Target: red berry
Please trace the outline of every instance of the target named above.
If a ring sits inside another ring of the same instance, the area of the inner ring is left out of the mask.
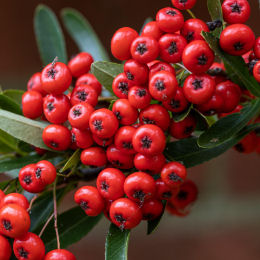
[[[103,148],[97,147],[91,147],[82,151],[81,156],[81,162],[86,165],[100,167],[106,165],[107,161],[106,153]]]
[[[62,94],[58,95],[48,94],[44,99],[43,104],[44,114],[47,120],[52,123],[55,124],[61,124],[67,121],[68,117],[68,113],[70,109],[70,103],[69,99],[66,95]]]
[[[71,133],[72,140],[72,144],[76,144],[76,146],[82,149],[85,149],[91,147],[93,143],[92,135],[91,135],[90,131],[85,129],[85,130],[74,128],[72,128]]]
[[[0,233],[6,236],[13,238],[17,238],[22,236],[26,234],[28,231],[30,227],[30,217],[26,210],[22,207],[20,205],[14,204],[7,204],[9,205],[4,205],[0,210]]]
[[[161,201],[156,199],[151,199],[146,201],[145,201],[141,209],[142,211],[144,221],[145,220],[152,220],[157,218],[162,214],[163,210],[163,205]]]
[[[0,209],[3,202],[4,196],[5,198],[5,194],[0,188]]]
[[[259,61],[254,65],[253,74],[255,79],[260,83],[260,61]]]
[[[112,85],[112,89],[115,95],[119,98],[127,98],[128,94],[128,92],[133,83],[127,78],[127,74],[125,73],[119,73],[114,79]]]
[[[255,150],[257,146],[257,137],[255,133],[253,132],[252,132],[245,137],[237,144],[234,147],[235,150],[241,153],[248,154],[253,153]]]
[[[155,181],[156,185],[156,198],[162,200],[168,200],[177,195],[179,191],[179,187],[177,187],[173,189],[171,188],[167,185],[166,186],[165,182],[160,178]]]
[[[128,93],[128,99],[130,104],[135,108],[142,109],[146,107],[150,104],[152,98],[147,88],[139,86],[132,86]]]
[[[142,154],[149,155],[151,156],[154,155],[162,153],[165,147],[165,141],[166,139],[164,134],[162,130],[158,126],[150,124],[145,124],[147,125],[140,126],[136,131],[133,137],[133,146],[136,151]]]
[[[99,192],[102,196],[103,197],[108,200],[115,200],[120,198],[124,196],[124,185],[125,177],[123,173],[119,170],[114,168],[107,168],[102,171],[99,174],[96,181],[96,185]]]
[[[14,253],[17,259],[20,260],[28,259],[31,260],[43,260],[45,255],[45,247],[43,242],[40,237],[33,233],[28,232],[27,234],[20,238],[16,238],[14,241],[13,246]]]
[[[219,42],[222,49],[229,54],[237,56],[240,56],[244,54],[253,48],[255,40],[254,32],[247,26],[243,24],[234,24],[225,28],[222,32],[220,36],[220,40]]]
[[[78,78],[75,84],[76,87],[82,85],[88,85],[93,87],[96,91],[98,95],[100,95],[102,90],[102,86],[93,74],[87,73],[88,74],[84,74]]]
[[[26,210],[29,208],[29,203],[27,199],[24,195],[17,193],[11,193],[9,194],[8,194],[4,197],[3,197],[2,201],[1,206],[9,204],[16,204],[22,207]]]
[[[42,89],[41,78],[41,72],[36,72],[38,73],[33,74],[29,80],[27,84],[27,90],[29,91],[31,90],[40,92],[44,97],[47,93],[48,92],[46,92]]]
[[[43,100],[42,96],[39,92],[31,90],[32,91],[26,91],[22,96],[22,107],[23,115],[28,118],[35,119],[41,116],[43,112]]]
[[[55,62],[47,65],[43,70],[41,76],[42,87],[44,91],[45,91],[52,94],[61,94],[68,89],[70,85],[72,80],[72,76],[70,71],[66,64],[59,62]]]
[[[172,3],[174,7],[175,7],[181,10],[185,10],[193,8],[193,7],[196,3],[197,0],[171,0]]]
[[[11,258],[12,250],[10,245],[8,241],[4,236],[0,235],[0,259],[3,260],[9,260]]]
[[[102,139],[104,138],[100,138],[94,134],[92,134],[92,137],[95,143],[100,146],[105,147],[106,147],[113,143],[113,139],[114,139],[113,137]]]
[[[260,59],[260,37],[256,38],[256,40],[254,46],[254,53],[257,59]]]
[[[156,40],[160,40],[159,39],[163,33],[160,29],[158,23],[155,21],[150,21],[152,22],[148,22],[143,28],[142,31],[141,36],[147,36],[155,38]]]
[[[96,216],[100,214],[104,208],[104,201],[97,189],[97,188],[90,186],[84,186],[79,189],[78,189],[74,195],[74,199],[77,204],[83,209],[88,216]]]
[[[35,166],[35,174],[37,179],[41,179],[45,185],[47,185],[51,184],[55,181],[56,177],[56,169],[54,165],[50,162],[46,160],[41,160],[43,161],[39,161]]]
[[[116,200],[111,204],[109,213],[110,215],[111,221],[121,229],[129,229],[133,228],[139,224],[142,219],[142,214],[140,209],[136,203],[127,198],[121,198]]]
[[[116,133],[114,139],[114,143],[117,149],[121,150],[124,153],[129,154],[133,154],[137,152],[133,149],[132,139],[134,134],[136,130],[134,127],[130,126],[124,126],[120,128],[119,129]]]
[[[55,249],[57,250],[53,250],[47,253],[44,259],[45,260],[76,260],[76,258],[72,253],[67,250],[63,249]]]
[[[175,72],[174,68],[168,63],[164,62],[159,61],[161,62],[157,62],[150,67],[149,74],[149,78],[151,78],[156,72],[163,71],[167,71],[174,75],[175,77]]]
[[[79,77],[86,73],[90,70],[90,67],[93,62],[93,58],[92,57],[89,53],[83,52],[81,52],[70,60],[68,64],[68,68],[69,68],[73,77]]]

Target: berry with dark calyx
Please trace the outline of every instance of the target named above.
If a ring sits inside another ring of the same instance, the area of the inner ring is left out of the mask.
[[[156,72],[163,71],[167,71],[174,75],[175,77],[175,73],[176,74],[174,69],[170,64],[166,62],[159,61],[157,62],[150,67],[149,72],[149,78],[151,78]]]
[[[1,203],[0,201],[0,209],[1,207],[1,206],[9,204],[16,204],[22,207],[26,210],[29,208],[29,203],[27,199],[24,195],[17,193],[10,193],[6,195],[5,194],[5,198],[4,196]]]
[[[100,95],[102,90],[102,86],[93,74],[87,73],[85,74],[84,74],[78,78],[75,84],[76,87],[82,85],[88,85],[93,87],[96,91],[98,95]]]
[[[132,86],[128,93],[128,100],[131,105],[135,108],[142,109],[146,107],[150,104],[152,98],[147,88],[139,86]]]
[[[174,7],[175,7],[181,10],[185,10],[193,8],[193,7],[196,3],[197,0],[171,0],[172,3]]]
[[[0,259],[3,260],[9,260],[11,258],[12,250],[10,245],[8,241],[4,236],[0,235]]]
[[[37,179],[41,179],[44,184],[47,185],[52,184],[55,180],[57,175],[56,173],[56,169],[54,165],[50,162],[46,160],[42,160],[35,164],[35,174]]]
[[[123,153],[130,154],[134,154],[137,152],[133,149],[132,138],[136,130],[133,126],[122,126],[124,127],[120,127],[116,133],[114,139],[114,143],[117,149],[121,150]]]
[[[171,188],[160,178],[155,181],[156,185],[156,193],[155,197],[158,199],[163,200],[168,200],[177,195],[179,191],[179,187],[173,188]]]
[[[56,249],[54,250],[53,250],[47,253],[44,259],[45,260],[76,260],[76,258],[70,251],[63,249]]]
[[[71,133],[72,139],[72,143],[76,144],[77,147],[83,149],[89,148],[93,143],[93,139],[91,134],[89,130],[85,129],[85,130],[82,129],[72,128]]]
[[[146,201],[145,201],[142,206],[141,210],[142,210],[143,219],[146,220],[152,220],[157,218],[162,214],[163,210],[163,205],[161,201],[157,199],[150,199]]]
[[[41,78],[41,72],[36,72],[38,73],[33,74],[29,80],[27,84],[27,90],[29,91],[31,90],[36,91],[42,94],[42,96],[44,96],[48,93],[42,89]]]
[[[160,29],[157,22],[155,21],[151,21],[146,24],[142,30],[141,36],[147,36],[155,38],[156,40],[160,40],[159,39],[163,33]]]
[[[92,134],[93,141],[98,145],[102,147],[106,147],[113,143],[114,138],[113,137],[102,139],[104,138],[100,138],[94,134]]]
[[[81,162],[85,165],[87,165],[97,167],[101,167],[106,165],[107,161],[106,153],[105,150],[100,147],[89,147],[91,148],[84,149],[81,153]]]
[[[115,95],[119,98],[127,98],[129,90],[133,83],[127,78],[127,74],[125,73],[119,73],[114,79],[112,84],[112,88]]]
[[[260,59],[255,59],[251,60],[248,64],[248,66],[249,72],[253,74],[254,68],[256,64],[259,60]]]
[[[40,92],[32,90],[28,91],[26,91],[22,96],[22,107],[23,115],[28,118],[33,119],[35,119],[41,116],[43,112],[43,100],[42,95]]]

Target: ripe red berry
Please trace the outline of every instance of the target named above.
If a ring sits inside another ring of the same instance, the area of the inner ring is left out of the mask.
[[[196,74],[200,74],[206,72],[211,66],[214,60],[214,54],[213,52],[205,41],[201,40],[197,40],[189,43],[185,48],[183,52],[182,59],[184,66],[193,73]]]
[[[242,153],[246,154],[250,154],[250,153],[254,152],[257,146],[257,137],[255,133],[253,132],[252,132],[245,137],[238,143],[234,146],[234,149],[239,152]]]
[[[226,0],[222,3],[222,7],[223,17],[226,22],[230,24],[241,24],[246,22],[250,16],[250,11],[251,13],[250,6],[247,0]]]
[[[171,99],[175,94],[177,89],[178,83],[175,76],[169,72],[165,71],[159,71],[152,76],[149,81],[149,89],[151,96],[155,99],[159,101],[165,101]]]
[[[254,32],[246,25],[242,24],[234,24],[225,28],[222,32],[220,36],[220,40],[219,42],[222,49],[229,54],[237,56],[240,56],[244,54],[253,48],[255,40]]]
[[[74,199],[77,204],[83,209],[88,216],[96,216],[100,214],[104,208],[104,201],[102,197],[99,193],[97,189],[97,188],[90,186],[84,186],[79,189],[78,189],[74,195]]]
[[[9,260],[11,258],[12,250],[10,245],[8,241],[4,236],[0,235],[0,259],[3,260]]]
[[[148,22],[143,28],[142,31],[141,36],[147,36],[155,38],[156,40],[160,40],[159,39],[163,33],[160,29],[158,23],[155,21],[150,21],[152,22]]]
[[[102,90],[102,86],[93,74],[87,73],[85,74],[84,74],[78,78],[75,84],[75,86],[86,85],[92,86],[96,91],[98,95],[100,95]]]
[[[168,185],[160,178],[155,181],[156,185],[156,193],[155,197],[158,199],[163,200],[168,200],[177,195],[179,191],[179,187],[177,187],[173,189],[168,186]]]
[[[80,129],[87,129],[89,126],[89,119],[91,115],[94,111],[94,109],[90,104],[86,103],[81,103],[74,105],[69,111],[68,115],[68,119],[72,127],[74,127]]]
[[[130,104],[135,108],[143,109],[143,108],[147,107],[150,103],[152,98],[147,88],[139,86],[132,86],[128,93],[128,99]]]
[[[20,238],[16,238],[14,241],[13,246],[14,253],[17,259],[20,260],[28,259],[32,260],[36,259],[41,260],[43,260],[45,255],[45,247],[43,242],[40,237],[33,233],[28,232],[27,234]]]
[[[52,123],[55,124],[61,124],[67,121],[68,117],[68,113],[70,109],[70,103],[69,99],[66,95],[62,94],[58,95],[49,94],[44,98],[43,105],[44,114],[47,120]]]
[[[113,105],[112,110],[114,114],[117,118],[121,125],[130,125],[136,122],[136,121],[138,117],[138,110],[132,106],[128,100],[129,99],[118,99]]]
[[[75,128],[72,128],[71,133],[72,141],[72,145],[74,142],[78,148],[85,149],[90,147],[91,145],[92,147],[93,141],[92,136],[89,130],[85,129],[84,130]]]
[[[23,115],[28,118],[35,119],[41,116],[43,112],[43,100],[42,96],[40,92],[31,90],[32,91],[26,91],[22,96],[22,107]]]
[[[2,202],[0,206],[0,209],[3,205],[12,204],[16,204],[22,207],[26,210],[29,208],[29,203],[27,199],[24,195],[17,193],[11,193],[6,195],[3,197]]]
[[[128,94],[128,92],[133,83],[127,78],[127,74],[125,73],[119,73],[114,79],[112,85],[112,89],[115,95],[119,98],[127,98]]]
[[[254,65],[253,74],[255,79],[260,83],[260,61],[259,61]]]
[[[13,238],[17,238],[22,236],[26,234],[28,231],[30,227],[30,217],[29,215],[25,209],[19,205],[15,204],[8,204],[3,206],[0,210],[0,233],[6,236]]]
[[[127,198],[121,198],[116,200],[111,204],[109,214],[112,222],[121,229],[129,229],[133,228],[139,224],[142,219],[142,214],[140,209],[136,203]]]
[[[260,37],[256,38],[256,40],[254,46],[254,53],[257,59],[260,59]]]
[[[43,131],[42,136],[43,142],[49,147],[55,150],[56,150],[60,151],[65,150],[70,146],[71,142],[71,134],[69,130],[65,126],[52,124],[52,125],[47,126]]]
[[[136,130],[133,126],[122,126],[124,127],[120,127],[116,133],[114,139],[114,143],[117,149],[121,150],[124,153],[129,154],[133,154],[137,152],[133,149],[132,139],[134,134]]]
[[[133,137],[133,146],[136,151],[142,154],[149,155],[151,156],[154,155],[162,153],[165,147],[165,141],[166,139],[164,134],[162,130],[158,126],[150,124],[145,124],[147,125],[140,126],[136,131]]]
[[[56,169],[54,165],[50,162],[46,160],[43,160],[36,163],[35,168],[35,174],[37,179],[41,179],[45,185],[47,185],[51,184],[55,181],[56,177]]]
[[[156,16],[156,20],[160,29],[164,32],[169,33],[174,33],[180,30],[182,27],[184,23],[184,18],[180,11],[179,11],[176,9],[170,7],[166,7],[166,8],[161,9],[157,12]]]
[[[115,200],[120,198],[124,196],[124,185],[125,177],[123,173],[119,170],[114,168],[107,168],[102,171],[99,174],[96,181],[96,185],[99,192],[106,200]]]
[[[163,205],[161,201],[157,199],[150,199],[146,201],[145,201],[141,209],[142,211],[144,221],[145,220],[152,220],[157,218],[162,214],[163,210]]]
[[[29,80],[27,84],[27,90],[29,91],[31,90],[40,92],[44,97],[47,93],[48,92],[46,92],[42,89],[41,78],[41,72],[36,72],[38,73],[33,74]]]
[[[215,81],[210,76],[206,74],[202,74],[198,76],[193,74],[190,74],[186,79],[184,83],[183,90],[183,92],[185,96],[188,101],[194,104],[202,104],[208,101],[213,95],[215,91]]]
[[[126,60],[131,58],[131,56],[130,47],[134,39],[138,37],[138,33],[133,29],[128,27],[125,27],[118,29],[113,36],[111,42],[111,51],[114,57],[120,60]]]
[[[196,3],[197,0],[171,0],[172,3],[174,7],[175,7],[181,10],[185,10],[193,8],[193,7]]]
[[[116,117],[113,112],[107,109],[103,108],[97,110],[92,113],[89,120],[89,124],[91,132],[100,138],[104,139],[105,138],[109,138],[113,136],[117,130],[119,125],[119,123]]]
[[[168,63],[159,61],[160,62],[157,62],[150,67],[149,74],[149,78],[151,78],[156,72],[163,71],[167,71],[174,75],[175,77],[175,71],[173,67]]]
[[[82,151],[81,156],[81,162],[86,165],[100,167],[106,165],[107,162],[106,153],[103,148],[97,147],[91,147]]]
[[[204,40],[204,39],[201,34],[202,31],[207,32],[209,32],[209,29],[206,23],[203,21],[199,19],[189,19],[185,21],[181,31],[182,36],[189,42],[196,40]]]
[[[190,137],[192,133],[195,129],[196,125],[196,121],[194,117],[191,114],[186,117],[186,118],[179,122],[176,122],[172,121],[171,123],[169,132],[171,136],[177,139],[182,139]]]
[[[94,134],[92,134],[92,137],[95,143],[100,146],[105,147],[106,147],[113,143],[114,138],[113,137],[102,139],[104,138],[100,138]]]
[[[170,63],[177,63],[181,61],[182,59],[182,55],[183,51],[187,44],[187,42],[185,38],[179,34],[174,33],[176,34],[164,34],[159,40],[160,58],[161,56],[162,60]]]
[[[70,71],[66,64],[59,62],[55,62],[48,64],[43,70],[41,76],[42,87],[44,91],[45,91],[52,94],[61,94],[68,89],[70,85],[72,80],[72,76]]]
[[[5,194],[0,188],[0,209],[2,204],[2,203],[5,196]]]
[[[159,53],[159,47],[158,43],[155,38],[147,36],[139,36],[132,42],[131,47],[131,52],[132,58],[139,62],[140,63],[147,63],[152,61],[158,57]]]
[[[88,72],[90,69],[91,64],[93,63],[93,59],[91,55],[90,54],[85,52],[81,52],[71,59],[68,64],[68,68],[69,68],[73,77],[77,77],[77,78]]]
[[[55,249],[57,250],[53,250],[47,253],[44,259],[45,260],[76,260],[76,258],[72,253],[67,250],[63,249]]]

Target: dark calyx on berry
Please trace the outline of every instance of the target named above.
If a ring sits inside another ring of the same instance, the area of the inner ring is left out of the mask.
[[[170,106],[174,109],[176,109],[180,107],[180,101],[178,100],[172,99],[170,102]]]
[[[32,183],[32,179],[30,175],[28,175],[24,177],[23,180],[27,185],[31,184]]]
[[[208,60],[205,54],[203,54],[197,58],[199,66],[200,65],[206,65]]]
[[[153,120],[148,118],[142,117],[142,120],[144,124],[154,124],[157,123]]]
[[[47,105],[47,107],[50,112],[55,108],[52,102],[49,102]]]
[[[108,191],[109,187],[110,186],[106,183],[108,182],[103,181],[101,184],[101,189],[107,191]]]
[[[134,190],[133,197],[141,201],[144,201],[144,199],[146,195],[142,190],[136,190],[135,192]]]
[[[51,141],[50,144],[52,147],[57,148],[59,147],[58,143],[57,143],[53,141]]]
[[[41,168],[37,168],[35,172],[36,177],[38,180],[41,176],[41,172],[42,172]]]
[[[131,142],[123,142],[123,148],[128,149],[133,149],[133,146]]]
[[[121,120],[122,118],[122,117],[119,111],[115,111],[114,113],[118,120]]]
[[[168,49],[169,54],[171,55],[177,52],[178,52],[178,50],[176,42],[171,42],[171,43]]]
[[[102,122],[101,120],[95,120],[93,123],[93,124],[95,128],[95,130],[100,131],[103,129]]]
[[[148,149],[151,147],[152,141],[148,136],[144,136],[141,140],[142,146],[143,148]]]
[[[12,230],[12,226],[10,221],[4,219],[3,221],[2,219],[2,223],[5,229],[5,230],[9,231]]]
[[[169,190],[168,192],[164,192],[162,195],[162,197],[167,199],[172,197],[172,194]]]
[[[88,203],[85,201],[81,201],[80,203],[80,207],[84,210],[90,209],[89,208]]]
[[[22,247],[18,249],[19,256],[22,258],[26,258],[24,259],[28,258],[29,252],[28,252]]]
[[[136,93],[139,97],[143,97],[144,96],[148,93],[147,92],[145,89],[138,89]]]
[[[120,228],[122,230],[124,230],[126,219],[121,215],[123,214],[115,214],[114,217],[117,222],[120,223],[119,229]]]
[[[73,111],[73,115],[76,117],[80,116],[82,114],[81,109],[76,109],[74,110]]]
[[[74,133],[71,133],[71,142],[74,143],[76,142],[76,137]]]
[[[179,200],[186,200],[188,196],[188,192],[183,190],[180,190],[180,191],[177,196]]]
[[[122,93],[126,95],[128,94],[128,89],[129,91],[128,84],[127,82],[120,82],[118,86],[118,88],[121,92]]]
[[[179,3],[185,5],[186,4],[188,0],[179,0]]]
[[[231,11],[234,13],[239,13],[240,15],[242,7],[236,2],[235,3],[231,5],[231,9],[232,7]]]
[[[89,94],[84,91],[84,90],[82,91],[78,91],[77,94],[78,99],[82,101],[85,101],[88,95]]]
[[[47,71],[47,75],[48,79],[50,77],[53,79],[55,79],[55,76],[58,71],[56,70],[52,67],[52,68]]]
[[[124,165],[118,160],[112,160],[112,164],[118,167],[120,167]]]
[[[141,55],[142,55],[146,52],[148,51],[148,50],[145,43],[139,43],[136,49],[137,52]]]
[[[194,38],[194,33],[195,32],[191,31],[189,32],[188,32],[186,36],[186,40],[189,42],[193,40]]]
[[[197,90],[203,88],[202,86],[202,82],[204,81],[197,79],[195,79],[192,83],[193,87],[194,85],[194,90]]]
[[[239,51],[243,49],[244,45],[243,43],[239,42],[238,42],[233,45],[233,46],[236,51]]]
[[[162,80],[158,80],[155,82],[155,86],[158,91],[161,91],[165,89],[165,86],[163,81]]]
[[[176,173],[173,172],[169,174],[169,179],[174,182],[178,182],[179,181],[183,182],[183,179],[179,177]]]
[[[134,75],[129,72],[126,72],[126,75],[129,80],[134,80]]]
[[[173,16],[175,16],[177,13],[173,10],[168,10],[167,9],[166,14]]]

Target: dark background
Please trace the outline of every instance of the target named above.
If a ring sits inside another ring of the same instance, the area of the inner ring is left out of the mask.
[[[241,155],[232,150],[218,158],[188,171],[189,176],[198,184],[200,192],[199,200],[194,207],[190,216],[180,219],[166,214],[163,219],[157,231],[148,238],[145,234],[145,223],[133,231],[130,238],[129,259],[160,259],[167,260],[173,259],[184,260],[197,259],[204,260],[208,259],[215,260],[223,259],[252,260],[260,259],[260,171],[259,155]],[[0,83],[4,89],[9,88],[16,88],[25,89],[27,80],[33,73],[42,69],[41,62],[37,50],[33,29],[33,16],[35,8],[39,2],[35,0],[19,1],[2,1],[0,5]],[[108,1],[100,0],[79,1],[54,0],[42,2],[52,8],[58,16],[63,7],[72,7],[83,13],[93,26],[105,46],[109,51],[110,40],[114,32],[120,27],[129,26],[139,31],[146,17],[154,17],[158,9],[171,5],[169,0],[154,1],[142,0],[125,1],[121,0],[112,0]],[[104,247],[105,237],[109,224],[105,218],[91,233],[78,243],[69,248],[79,259],[98,260],[104,258]],[[258,0],[250,1],[252,9],[252,15],[247,24],[254,29],[256,36],[260,35]],[[196,16],[205,20],[210,20],[206,7],[206,0],[198,0],[196,6],[193,10]],[[65,32],[67,47],[69,56],[78,52],[76,46]],[[74,205],[72,198],[73,194],[69,194],[63,205],[63,210]]]

